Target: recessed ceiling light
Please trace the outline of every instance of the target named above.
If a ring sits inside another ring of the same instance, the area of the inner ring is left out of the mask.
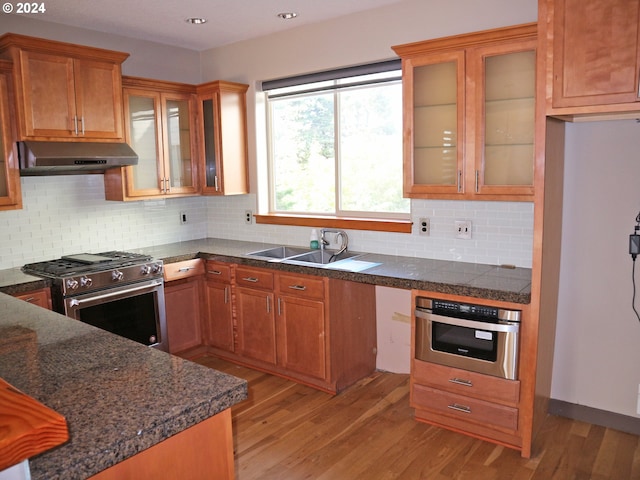
[[[297,13],[293,12],[281,12],[283,13],[278,13],[277,16],[282,19],[289,20],[287,19],[292,19],[297,17]]]
[[[192,18],[187,18],[185,21],[188,23],[196,25],[203,24],[207,22],[207,19],[200,17],[190,17]]]

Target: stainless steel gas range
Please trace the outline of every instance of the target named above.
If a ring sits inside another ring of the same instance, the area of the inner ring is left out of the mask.
[[[168,343],[164,302],[163,263],[147,255],[117,251],[95,254],[85,253],[65,256],[54,260],[28,264],[21,269],[26,273],[52,279],[52,302],[55,311],[75,319],[149,346],[168,351]]]

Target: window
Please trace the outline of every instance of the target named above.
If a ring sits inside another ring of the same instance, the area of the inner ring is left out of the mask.
[[[401,74],[398,61],[359,67],[355,75],[352,69],[348,69],[262,83],[266,94],[269,171],[269,213],[281,214],[391,219],[408,219],[410,202],[402,196],[402,93]]]

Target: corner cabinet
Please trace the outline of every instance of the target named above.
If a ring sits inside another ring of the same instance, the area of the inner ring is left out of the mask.
[[[570,121],[573,115],[586,117],[609,113],[640,112],[640,0],[544,0],[539,3],[539,16],[542,36],[548,40],[546,56],[547,84],[547,115],[561,116],[566,115]]]
[[[13,61],[18,124],[19,140],[80,141],[123,141],[123,121],[121,79],[121,64],[129,54],[12,34],[6,34],[0,38],[0,56]]]
[[[190,85],[128,77],[124,77],[123,82],[124,107],[126,120],[125,139],[139,157],[137,165],[108,170],[104,175],[106,200],[136,200],[172,196],[186,196],[198,194],[197,161],[198,155],[196,134],[197,126],[195,95],[195,87]]]
[[[421,198],[533,201],[536,128],[536,24],[528,24],[392,47],[402,60],[403,76],[404,144],[404,192],[406,197]]]
[[[0,210],[9,210],[22,208],[21,186],[17,153],[15,145],[15,130],[13,110],[13,83],[11,73],[12,67],[10,62],[0,60]]]
[[[245,194],[249,192],[247,143],[246,102],[246,93],[249,85],[222,81],[216,81],[197,86],[197,92],[199,116],[201,120],[199,127],[200,142],[203,148],[202,159],[200,163],[200,181],[203,195],[222,195]]]

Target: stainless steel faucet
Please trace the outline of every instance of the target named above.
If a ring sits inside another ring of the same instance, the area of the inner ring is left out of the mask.
[[[336,257],[341,254],[347,251],[348,245],[348,236],[346,232],[342,230],[334,229],[320,229],[320,247],[323,251],[325,247],[331,243],[325,238],[325,233],[334,233],[341,238],[341,248],[332,256]]]

